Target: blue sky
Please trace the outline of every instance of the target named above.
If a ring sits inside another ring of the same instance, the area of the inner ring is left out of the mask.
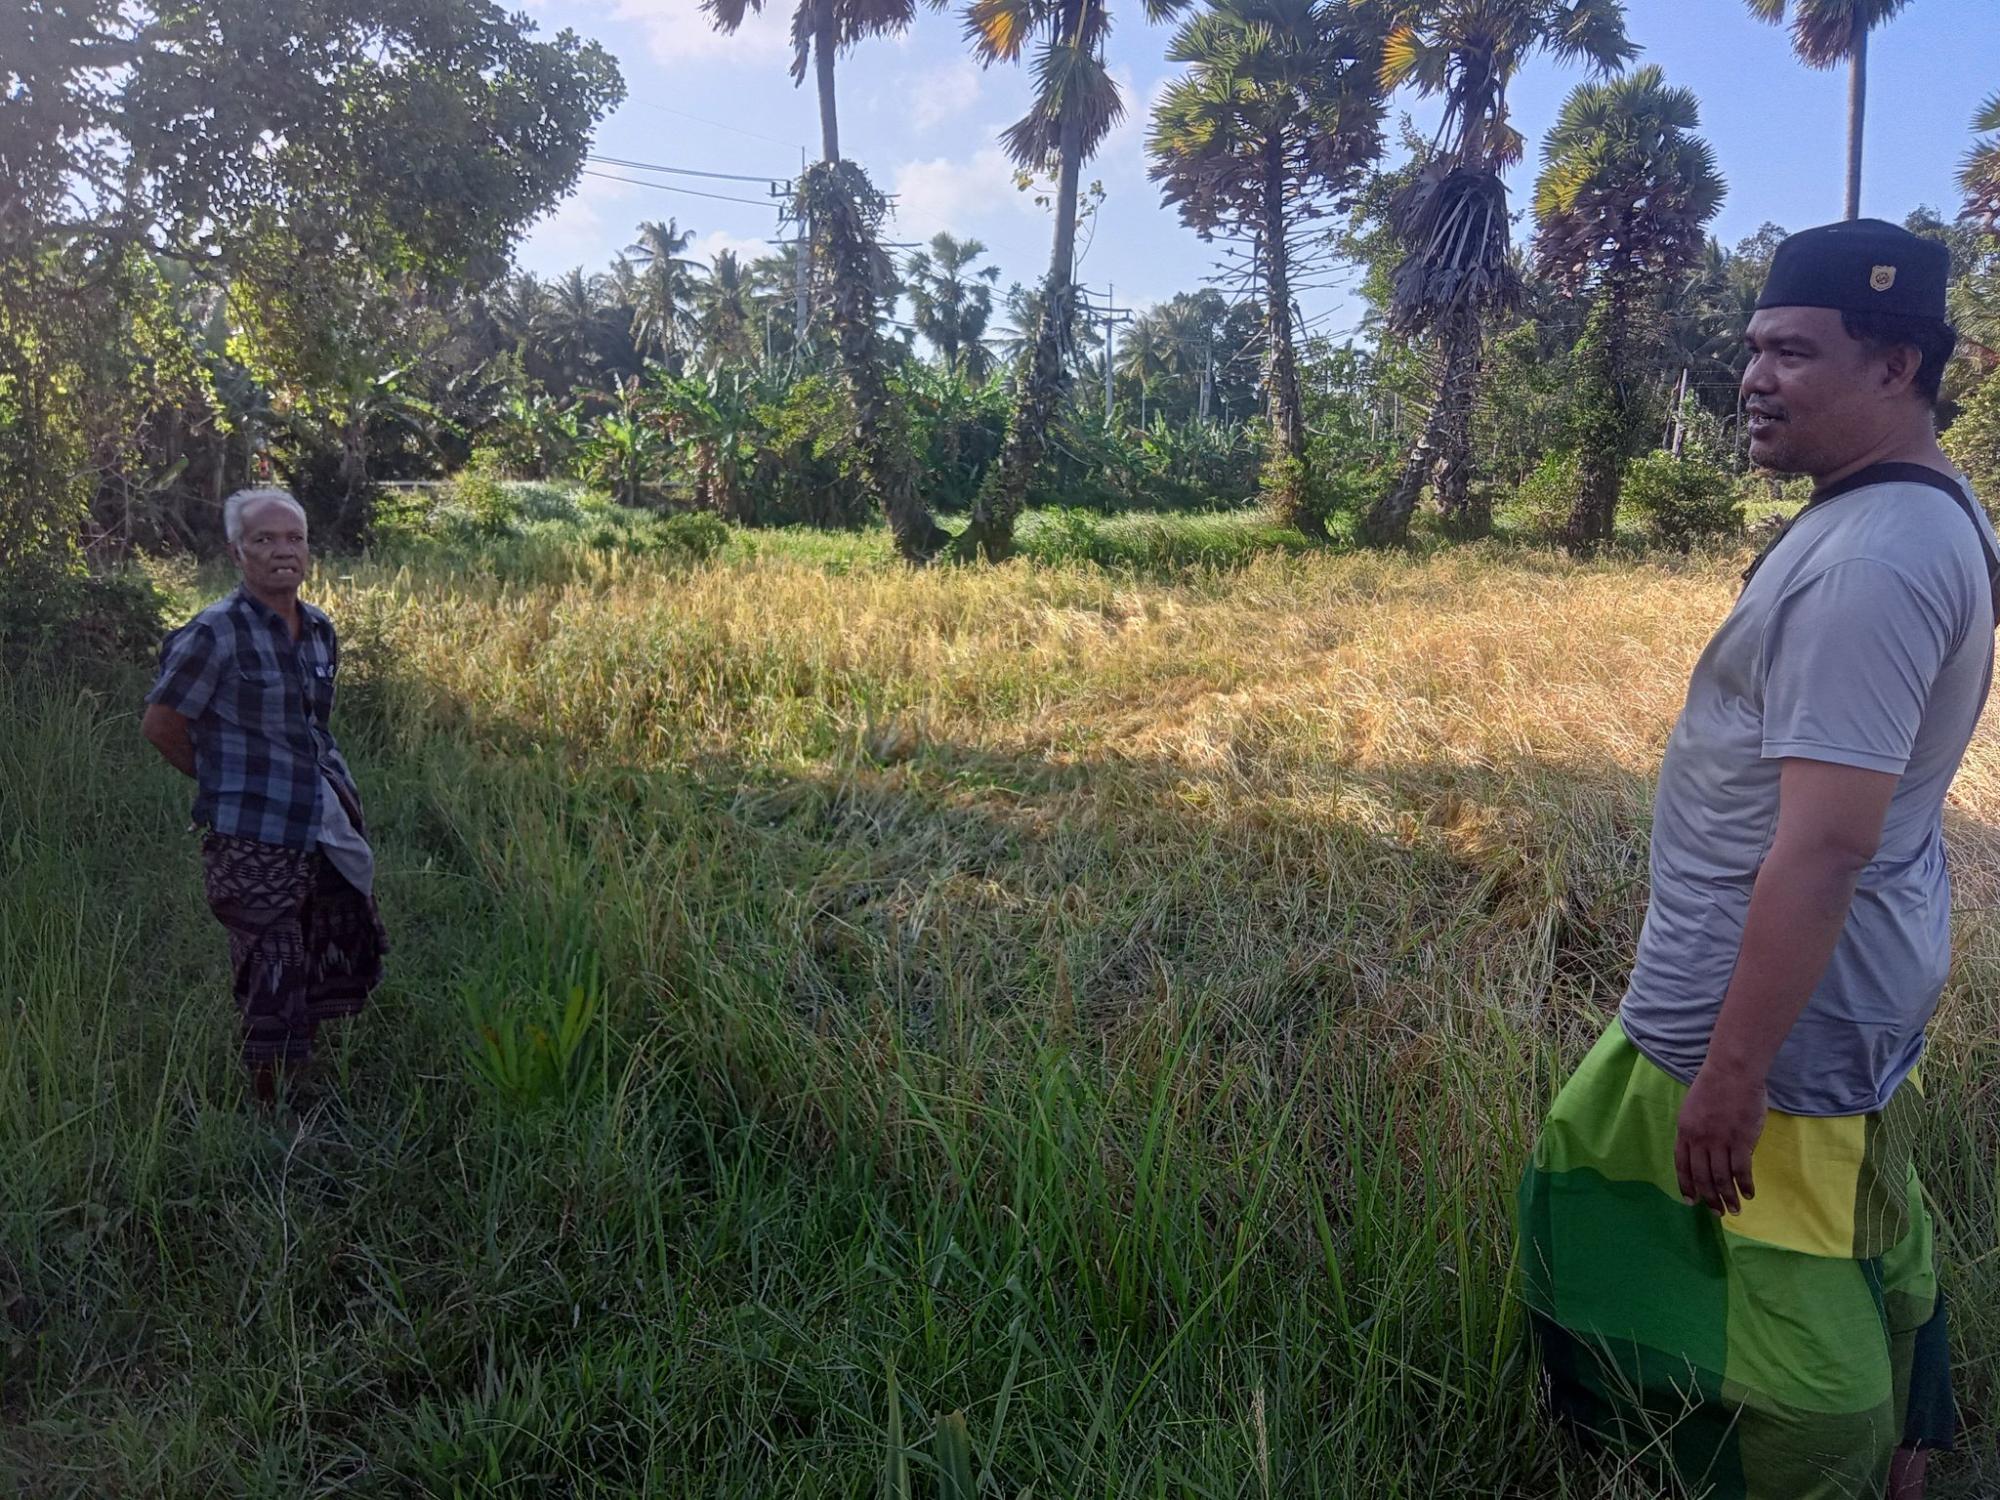
[[[840,61],[841,147],[898,200],[891,238],[917,242],[942,229],[983,240],[1006,281],[1032,282],[1047,267],[1050,215],[1017,189],[995,137],[1025,107],[1026,69],[977,67],[965,52],[957,8],[921,14],[911,35],[867,43]],[[530,16],[546,31],[569,27],[599,40],[621,59],[629,97],[598,131],[596,153],[710,172],[788,175],[818,142],[813,88],[794,88],[788,73],[790,0],[775,0],[734,38],[713,33],[697,0],[528,0]],[[1793,229],[1839,217],[1843,189],[1846,73],[1808,71],[1793,59],[1785,32],[1752,20],[1741,0],[1628,0],[1628,32],[1671,82],[1694,89],[1730,193],[1713,229],[1730,243],[1770,220]],[[1863,213],[1897,220],[1920,203],[1955,212],[1954,175],[1977,103],[2000,86],[2000,0],[1917,0],[1872,39]],[[1086,172],[1107,190],[1079,275],[1100,294],[1112,284],[1120,304],[1141,306],[1202,283],[1217,270],[1217,251],[1183,228],[1147,179],[1143,140],[1152,101],[1176,71],[1163,60],[1172,27],[1149,27],[1138,4],[1115,5],[1109,64],[1126,91],[1127,115]],[[738,203],[586,176],[578,191],[526,235],[516,260],[540,274],[607,267],[641,218],[674,218],[697,233],[697,252],[763,253],[778,227],[759,183],[660,177],[696,191],[754,200]],[[1516,123],[1531,143],[1511,182],[1513,207],[1526,205],[1543,136],[1582,71],[1533,60],[1510,94]],[[1307,317],[1336,335],[1356,313],[1338,288],[1302,294]],[[1423,125],[1435,121],[1436,108],[1399,98]]]

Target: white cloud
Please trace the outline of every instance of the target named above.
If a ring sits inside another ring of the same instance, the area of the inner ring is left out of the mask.
[[[762,66],[791,53],[790,24],[792,6],[768,0],[761,11],[747,10],[742,26],[732,35],[718,31],[699,0],[595,0],[617,20],[633,23],[645,34],[651,56],[660,63],[670,64],[691,60],[714,60],[753,63]]]
[[[746,265],[759,258],[775,253],[775,247],[758,238],[738,236],[717,229],[699,237],[691,244],[689,257],[705,265],[711,264],[718,253],[725,250],[734,252],[740,262]]]
[[[615,248],[629,242],[631,228],[643,215],[643,205],[635,201],[643,189],[604,177],[582,176],[576,191],[528,230],[515,254],[516,263],[546,276],[580,264],[593,273],[604,268]]]
[[[982,83],[980,70],[968,59],[960,59],[948,66],[926,71],[910,91],[910,116],[918,128],[931,128],[972,108],[981,97]]]
[[[965,235],[977,222],[991,217],[999,209],[1034,212],[1031,196],[1015,190],[1013,165],[998,145],[989,143],[964,160],[941,157],[904,163],[895,170],[891,190],[896,198],[896,227],[899,238],[926,239],[941,229]]]

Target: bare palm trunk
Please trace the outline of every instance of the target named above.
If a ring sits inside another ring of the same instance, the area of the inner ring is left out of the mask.
[[[1860,218],[1860,193],[1865,119],[1868,27],[1860,8],[1856,6],[1850,60],[1846,189],[1844,219],[1853,220]]]
[[[1267,387],[1271,432],[1265,487],[1279,519],[1318,541],[1328,538],[1325,520],[1313,507],[1295,351],[1292,342],[1283,145],[1282,137],[1274,133],[1264,143],[1261,234],[1264,243],[1267,297]]]
[[[1394,485],[1375,502],[1363,520],[1360,538],[1370,546],[1400,546],[1407,542],[1410,522],[1426,479],[1432,470],[1440,442],[1442,401],[1434,404],[1416,441],[1407,455]]]
[[[971,521],[959,541],[958,553],[998,562],[1013,551],[1013,527],[1024,504],[1027,487],[1044,454],[1047,432],[1067,385],[1062,353],[1072,333],[1075,224],[1082,151],[1082,120],[1072,108],[1061,123],[1055,235],[1049,271],[1044,283],[1042,312],[1030,365],[1021,377],[1014,415],[1000,456],[974,498]]]
[[[837,50],[832,4],[822,0],[818,10],[814,41],[814,57],[822,139],[822,158],[829,163],[840,160],[835,81],[835,65]]]
[[[1430,427],[1434,433],[1431,487],[1447,528],[1455,535],[1468,538],[1486,535],[1491,529],[1490,498],[1472,491],[1472,410],[1480,360],[1481,330],[1477,316],[1463,315],[1453,319],[1444,332],[1444,372]]]

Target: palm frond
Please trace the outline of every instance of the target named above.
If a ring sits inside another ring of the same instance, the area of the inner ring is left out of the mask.
[[[1034,0],[973,0],[964,13],[964,32],[976,55],[985,63],[1018,61],[1039,18]]]

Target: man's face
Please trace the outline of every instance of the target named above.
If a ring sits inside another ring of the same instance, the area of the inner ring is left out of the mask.
[[[308,562],[307,528],[295,510],[276,501],[263,501],[247,509],[243,517],[242,540],[231,549],[247,584],[256,592],[281,593],[298,588],[304,577]]]
[[[1884,384],[1888,374],[1883,357],[1846,333],[1839,311],[1824,308],[1784,307],[1757,310],[1749,325],[1745,340],[1750,359],[1741,382],[1751,462],[1778,472],[1818,476],[1839,470],[1870,450],[1891,430],[1900,413],[1891,405],[1910,401],[1907,385],[1897,389]]]

